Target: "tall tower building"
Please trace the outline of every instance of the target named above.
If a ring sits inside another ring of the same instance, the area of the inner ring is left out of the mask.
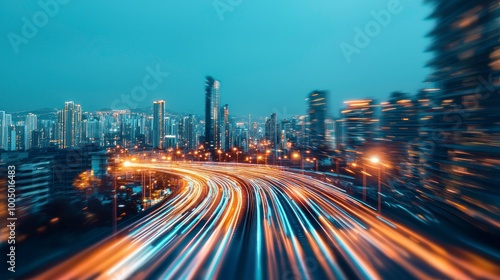
[[[374,138],[375,123],[374,114],[375,105],[373,100],[367,99],[365,100],[354,100],[343,102],[347,106],[341,112],[342,118],[341,123],[342,125],[341,130],[343,134],[341,143],[348,155],[352,155],[354,159],[360,151],[363,151],[366,144],[371,143]]]
[[[403,176],[402,170],[407,169],[410,165],[414,166],[415,161],[410,164],[413,158],[412,150],[413,141],[417,140],[419,127],[418,118],[418,101],[414,98],[407,94],[399,92],[393,92],[387,102],[382,103],[380,136],[383,143],[384,149],[387,156],[385,160],[391,162],[394,166],[395,171],[399,171],[398,178]],[[411,179],[405,176],[405,180],[414,179],[413,175]]]
[[[220,121],[219,114],[220,92],[220,82],[209,76],[206,78],[205,89],[205,148],[213,151],[221,148]]]
[[[12,114],[5,114],[4,137],[4,142],[5,150],[13,151],[15,148],[15,141],[11,141],[10,139],[15,139],[15,126],[14,128],[12,127],[14,124],[12,120]],[[12,131],[14,131],[14,134],[12,134]],[[14,145],[11,145],[11,143],[14,143]]]
[[[182,121],[176,116],[171,115],[166,118],[166,129],[165,144],[165,148],[167,149],[171,148],[175,149],[179,148],[179,130],[180,124]]]
[[[427,145],[425,176],[423,190],[426,198],[431,198],[439,213],[446,212],[446,216],[466,221],[467,228],[472,225],[497,231],[500,223],[500,186],[498,178],[500,155],[500,132],[500,93],[500,29],[498,25],[500,18],[500,6],[498,1],[492,0],[469,1],[465,0],[450,1],[438,0],[427,0],[435,5],[434,10],[431,16],[436,22],[434,30],[430,33],[434,40],[430,48],[436,56],[429,63],[435,70],[431,78],[439,90],[430,94],[430,101],[435,109],[430,115],[431,120],[426,128],[430,139]]]
[[[229,151],[232,145],[231,144],[231,135],[229,113],[228,103],[222,107],[222,113],[223,119],[221,127],[222,135],[222,139],[221,139],[223,143],[222,147],[225,151]]]
[[[309,102],[309,111],[308,111],[310,126],[309,125],[310,141],[311,149],[316,151],[325,150],[329,147],[328,143],[329,139],[327,138],[326,127],[326,120],[328,111],[327,100],[328,91],[313,91],[309,96],[308,100]]]
[[[268,143],[270,148],[276,148],[278,143],[279,143],[278,135],[278,131],[277,124],[278,126],[277,119],[277,115],[276,113],[272,113],[270,117],[266,120],[265,127],[265,137]]]
[[[153,134],[153,148],[162,149],[164,148],[165,128],[165,101],[163,100],[153,101],[153,128],[152,126]]]
[[[7,130],[6,119],[6,115],[5,111],[0,111],[0,150],[4,149],[7,150]]]
[[[82,117],[82,110],[80,105],[76,104],[72,101],[68,101],[70,102],[65,102],[65,106],[59,113],[59,119],[60,147],[63,148],[75,147],[79,145],[81,141]]]
[[[26,149],[28,149],[32,148],[33,140],[34,142],[32,131],[36,131],[38,129],[37,125],[38,121],[37,120],[37,116],[34,114],[30,113],[26,116],[25,129],[25,145]]]

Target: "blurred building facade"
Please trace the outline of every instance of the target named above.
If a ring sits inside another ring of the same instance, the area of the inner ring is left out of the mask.
[[[277,147],[278,142],[279,144],[278,133],[278,122],[277,115],[276,113],[272,113],[269,119],[268,117],[265,123],[265,139],[268,145],[268,147],[273,148]]]
[[[58,138],[61,148],[77,147],[80,143],[81,137],[82,107],[78,104],[76,104],[72,101],[66,102],[64,107],[59,113],[59,118],[58,122],[59,128],[59,136]]]
[[[403,180],[416,180],[418,177],[418,148],[418,143],[417,139],[419,127],[418,118],[418,108],[414,97],[408,94],[399,92],[393,92],[390,96],[388,101],[382,103],[381,112],[381,120],[380,133],[383,149],[385,156],[385,161],[390,163],[394,166],[395,175]]]
[[[328,113],[328,105],[327,101],[328,97],[328,92],[315,90],[309,94],[308,98],[309,104],[308,112],[309,120],[310,148],[311,150],[316,151],[326,151],[329,147],[329,137],[327,137],[327,128],[326,121]]]
[[[220,94],[220,82],[209,76],[205,80],[205,148],[213,151],[221,148],[220,121],[219,117],[220,111],[219,112]]]
[[[435,7],[431,17],[436,20],[436,25],[431,34],[434,40],[430,48],[435,54],[435,58],[428,63],[436,70],[430,79],[440,88],[429,96],[434,107],[426,128],[427,135],[425,168],[425,178],[422,190],[424,198],[429,198],[450,215],[476,223],[491,225],[500,223],[500,182],[496,176],[500,170],[500,50],[499,44],[500,32],[498,25],[500,18],[500,6],[498,1],[489,0],[473,1],[451,1],[429,0]]]
[[[165,101],[163,100],[153,101],[153,148],[160,149],[164,149],[165,127]]]
[[[223,150],[228,151],[229,151],[232,146],[231,135],[230,117],[229,114],[229,105],[227,104],[221,108],[221,117],[222,115],[221,122],[220,130],[221,132],[221,146]]]
[[[377,119],[375,117],[375,104],[374,100],[368,99],[362,100],[354,100],[343,102],[346,106],[341,112],[341,125],[342,137],[336,136],[343,140],[340,144],[343,148],[348,158],[355,158],[359,154],[363,152],[366,144],[372,143],[376,135],[376,131],[375,131]]]

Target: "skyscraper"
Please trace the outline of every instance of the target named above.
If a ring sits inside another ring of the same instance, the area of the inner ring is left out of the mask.
[[[437,22],[431,34],[435,39],[430,49],[436,55],[429,65],[436,69],[430,80],[436,83],[439,90],[432,93],[430,99],[435,109],[432,113],[427,129],[429,136],[426,171],[423,189],[426,198],[431,198],[439,213],[446,212],[447,217],[453,217],[457,220],[468,220],[467,226],[472,225],[497,231],[500,223],[500,211],[498,205],[500,198],[500,186],[498,178],[500,155],[500,134],[498,128],[500,124],[500,50],[498,46],[500,39],[500,29],[498,25],[500,18],[500,8],[498,1],[490,0],[473,1],[461,0],[454,1],[430,0],[435,6],[432,16]]]
[[[5,114],[4,135],[4,142],[5,150],[7,150],[12,151],[16,149],[15,146],[15,141],[11,141],[11,139],[15,139],[15,127],[13,127],[14,124],[12,120],[12,114]],[[11,144],[14,143],[13,145]]]
[[[0,111],[0,150],[4,149],[7,150],[7,132],[6,119],[6,115],[5,111]]]
[[[366,100],[353,100],[344,102],[347,107],[341,111],[342,117],[342,131],[343,133],[342,138],[343,142],[341,143],[347,153],[356,156],[358,152],[363,151],[364,145],[373,141],[374,137],[375,124],[374,113],[374,101],[368,99]]]
[[[311,92],[308,99],[309,103],[309,110],[308,112],[310,125],[309,127],[310,141],[311,149],[316,151],[325,150],[329,147],[326,132],[326,120],[328,111],[327,100],[328,91],[316,91]]]
[[[223,119],[221,127],[222,135],[221,139],[223,143],[222,143],[221,147],[226,151],[229,151],[232,145],[231,146],[230,135],[230,128],[229,111],[228,104],[227,104],[222,107],[221,113],[222,112]]]
[[[385,152],[387,156],[385,160],[395,164],[395,170],[400,171],[399,175],[402,175],[401,169],[409,167],[409,163],[412,159],[410,155],[412,142],[418,137],[418,109],[416,100],[407,94],[399,92],[394,92],[390,95],[389,102],[382,102],[381,123],[381,136]],[[409,178],[405,178],[407,181]]]
[[[80,105],[76,104],[72,101],[68,101],[70,102],[65,102],[65,106],[59,113],[59,119],[60,147],[63,148],[75,147],[79,145],[81,141],[82,117],[82,110]]]
[[[153,142],[153,148],[162,149],[164,148],[165,128],[165,101],[163,100],[153,101]]]
[[[177,149],[179,145],[178,141],[179,139],[179,129],[180,125],[178,125],[182,122],[177,116],[169,115],[166,119],[166,129],[165,144],[165,148],[168,149],[170,148]]]
[[[276,113],[272,113],[270,117],[266,120],[265,127],[265,137],[270,148],[276,148],[279,138],[278,140],[277,125],[277,115]]]
[[[220,92],[220,82],[209,76],[207,76],[205,86],[205,148],[213,151],[221,147],[220,139],[221,137],[220,133],[219,114]]]
[[[190,115],[183,118],[183,133],[182,137],[185,144],[185,148],[189,149],[190,150],[195,149],[197,146],[196,131],[196,120],[194,115],[190,114]]]

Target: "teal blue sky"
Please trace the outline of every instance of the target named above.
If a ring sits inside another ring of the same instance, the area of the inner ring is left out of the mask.
[[[147,67],[170,73],[152,88],[156,80],[148,80],[149,90],[133,104],[142,107],[149,106],[154,99],[166,99],[168,110],[200,114],[204,111],[204,77],[209,74],[221,81],[221,104],[229,104],[231,113],[241,115],[249,114],[265,116],[274,111],[283,116],[306,113],[306,95],[317,88],[330,91],[330,114],[335,116],[345,100],[370,97],[383,101],[393,91],[398,90],[413,93],[425,86],[424,82],[431,70],[423,66],[433,55],[424,51],[431,42],[426,36],[434,22],[425,19],[433,8],[418,1],[400,0],[399,13],[391,15],[391,20],[362,48],[347,59],[340,47],[342,42],[355,46],[356,26],[363,30],[374,18],[371,11],[386,10],[393,0],[305,1],[301,0],[277,1],[198,0],[186,1],[95,1],[68,1],[58,6],[44,24],[43,9],[36,1],[18,1],[0,0],[0,110],[21,111],[47,107],[62,107],[65,101],[72,100],[81,104],[84,110],[93,110],[112,106],[123,95],[130,97],[134,88],[141,85],[148,74]],[[32,38],[23,35],[24,18],[31,23],[37,20],[40,26]]]

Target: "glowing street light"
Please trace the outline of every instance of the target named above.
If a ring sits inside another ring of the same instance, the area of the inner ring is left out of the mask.
[[[236,156],[236,163],[238,163],[238,156],[240,152],[237,147],[233,147],[233,151],[235,152]]]
[[[304,158],[303,158],[301,153],[295,152],[292,155],[293,159],[299,159],[301,160],[301,164],[302,174],[304,174]]]
[[[222,150],[218,149],[220,150],[217,150],[217,152],[219,155],[219,162],[221,162],[221,158]]]
[[[376,164],[380,162],[380,159],[376,156],[374,156],[370,158],[370,160],[371,162]]]

